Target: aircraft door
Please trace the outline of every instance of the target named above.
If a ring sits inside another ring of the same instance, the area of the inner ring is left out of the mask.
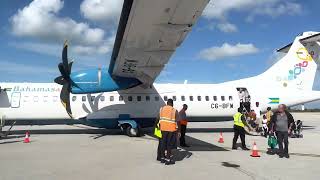
[[[19,92],[14,92],[13,94],[12,92],[11,101],[11,107],[14,108],[19,108],[20,107],[20,103],[21,93]]]

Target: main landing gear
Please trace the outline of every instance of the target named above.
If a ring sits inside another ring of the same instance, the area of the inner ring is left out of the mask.
[[[141,129],[135,120],[131,120],[130,115],[119,115],[118,125],[122,131],[124,133],[130,137],[139,137],[141,134]]]

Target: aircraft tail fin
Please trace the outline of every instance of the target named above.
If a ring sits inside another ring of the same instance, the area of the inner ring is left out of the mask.
[[[295,38],[294,42],[281,48],[276,51],[286,53],[286,55],[264,73],[261,75],[265,78],[263,79],[267,78],[279,85],[280,87],[289,88],[293,88],[303,90],[312,90],[313,85],[318,65],[320,58],[320,32],[305,32]]]

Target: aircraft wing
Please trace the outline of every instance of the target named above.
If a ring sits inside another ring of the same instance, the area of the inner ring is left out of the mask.
[[[195,23],[202,13],[209,0],[124,0],[124,2],[118,28],[109,68],[109,73],[114,77],[119,77],[136,78],[146,85],[151,85],[167,63],[176,49],[183,41]]]

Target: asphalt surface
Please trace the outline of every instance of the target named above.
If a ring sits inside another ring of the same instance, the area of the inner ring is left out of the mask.
[[[320,113],[293,114],[296,119],[303,120],[304,125],[303,138],[290,138],[289,143],[290,159],[281,159],[276,155],[267,155],[267,139],[260,136],[246,136],[247,144],[251,149],[254,141],[256,142],[261,158],[250,157],[251,151],[231,150],[232,134],[232,122],[206,123],[190,123],[187,142],[192,147],[175,151],[176,164],[168,166],[161,164],[155,160],[156,156],[157,140],[151,136],[147,135],[137,138],[131,138],[119,134],[119,131],[110,131],[82,126],[57,125],[51,126],[16,126],[12,128],[12,135],[0,140],[0,180],[19,180],[23,179],[32,180],[75,179],[79,180],[86,179],[108,179],[112,180],[123,179],[150,179],[154,180],[161,179],[235,179],[239,180],[254,179],[291,179],[318,180],[320,176],[319,170],[320,158]],[[31,143],[27,144],[23,143],[25,130],[31,130]],[[222,131],[225,142],[222,144],[218,142],[220,130]]]

